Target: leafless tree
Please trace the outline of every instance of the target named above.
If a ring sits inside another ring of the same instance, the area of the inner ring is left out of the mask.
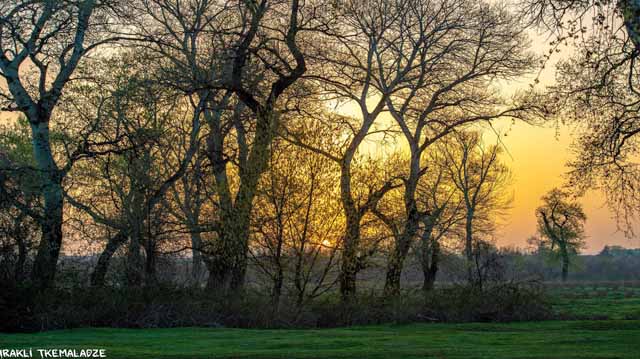
[[[327,32],[321,41],[326,44],[316,55],[318,67],[314,68],[312,76],[319,79],[326,85],[328,97],[355,102],[359,108],[360,119],[345,119],[344,123],[350,130],[344,149],[339,156],[329,155],[341,168],[340,184],[342,205],[346,218],[340,279],[340,289],[343,299],[347,300],[355,294],[356,286],[356,277],[359,262],[361,221],[373,208],[386,192],[398,186],[396,181],[389,179],[363,197],[358,199],[354,196],[352,166],[360,146],[371,133],[377,118],[384,111],[387,98],[401,86],[406,77],[417,65],[417,51],[423,44],[424,39],[414,47],[413,51],[407,50],[407,57],[393,59],[394,52],[394,43],[397,39],[397,29],[402,28],[403,18],[409,10],[406,1],[392,2],[382,0],[378,1],[350,1],[342,3],[339,15],[341,25]],[[381,86],[379,75],[385,76],[385,87]],[[395,73],[378,72],[398,68]]]
[[[259,268],[270,278],[272,283],[272,297],[275,308],[279,306],[281,296],[286,288],[291,295],[299,309],[309,300],[325,292],[335,284],[334,268],[337,263],[338,238],[335,238],[335,230],[340,225],[341,214],[333,197],[337,189],[335,185],[337,170],[326,158],[283,143],[276,147],[272,156],[269,176],[264,177],[257,201],[252,256]]]
[[[509,206],[511,198],[504,190],[510,179],[510,171],[500,160],[501,149],[499,145],[486,146],[483,142],[481,134],[474,132],[458,132],[454,137],[454,146],[444,150],[447,157],[449,176],[462,197],[465,209],[464,246],[464,255],[466,259],[468,280],[471,284],[476,283],[478,273],[474,272],[475,263],[474,250],[475,243],[481,240],[481,234],[491,233],[495,219]]]
[[[428,152],[431,176],[424,176],[418,185],[417,192],[418,205],[422,212],[421,229],[417,251],[423,274],[423,291],[429,291],[433,288],[439,268],[440,259],[442,252],[443,241],[448,238],[453,238],[459,235],[459,230],[464,220],[464,204],[448,175],[445,156],[436,148]]]
[[[534,66],[534,58],[525,50],[527,41],[522,24],[502,6],[462,1],[411,1],[406,4],[406,11],[397,30],[397,37],[387,56],[392,63],[401,63],[403,58],[415,56],[415,64],[399,90],[386,98],[386,105],[409,145],[410,157],[406,176],[403,180],[405,219],[396,230],[399,234],[388,262],[385,293],[392,296],[399,293],[401,271],[412,241],[418,231],[422,215],[417,205],[416,192],[421,176],[429,174],[429,163],[423,162],[423,152],[436,141],[463,126],[483,121],[490,121],[501,117],[528,118],[527,111],[538,112],[537,106],[520,99],[513,101],[501,98],[491,88],[493,81],[518,77],[532,70]],[[382,68],[378,69],[378,87],[389,88],[388,78],[394,78],[401,67]]]
[[[207,225],[202,218],[212,206],[214,202],[211,197],[207,192],[205,187],[209,184],[206,180],[206,171],[203,167],[206,156],[202,152],[194,157],[189,170],[177,181],[171,186],[171,200],[174,205],[166,205],[166,207],[172,214],[176,218],[179,223],[185,226],[190,238],[190,247],[192,255],[191,278],[193,286],[199,286],[205,277],[206,271],[202,257],[203,240],[202,236],[203,232],[208,231]]]

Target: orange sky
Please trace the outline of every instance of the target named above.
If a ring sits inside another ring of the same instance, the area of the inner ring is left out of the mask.
[[[529,237],[537,233],[535,211],[540,204],[541,197],[554,187],[562,186],[564,174],[569,170],[565,165],[571,157],[572,134],[569,128],[559,125],[554,120],[545,125],[535,126],[520,122],[512,124],[511,120],[499,120],[493,123],[494,130],[486,130],[485,141],[495,143],[495,132],[500,133],[507,152],[502,159],[511,167],[513,178],[510,190],[513,194],[513,203],[496,237],[499,246],[514,246],[525,248]],[[640,238],[626,238],[617,228],[613,213],[607,208],[602,192],[592,191],[580,200],[587,216],[586,229],[587,245],[583,253],[596,254],[606,245],[621,245],[627,247],[640,247]],[[545,86],[553,84],[555,76],[555,65],[562,56],[566,56],[572,52],[566,48],[547,63],[545,70],[540,73],[540,83],[535,87],[543,90]],[[499,91],[510,94],[516,91],[528,88],[536,74],[515,81],[499,83]],[[547,53],[549,48],[544,36],[532,33],[532,51],[538,54]],[[338,108],[339,112],[356,117],[360,117],[360,111],[355,103],[348,103]],[[382,154],[390,149],[381,149],[375,140],[363,143],[361,150],[373,153]],[[393,123],[393,119],[387,112],[380,115],[379,123]],[[398,145],[405,146],[403,138],[399,136]],[[370,103],[374,107],[376,99],[371,99]]]
[[[514,193],[513,206],[498,239],[500,245],[526,246],[526,239],[536,233],[536,222],[534,211],[540,204],[540,198],[553,187],[562,185],[564,175],[568,170],[565,164],[571,157],[572,134],[569,128],[559,125],[554,121],[544,126],[533,126],[523,123],[512,124],[506,121],[498,121],[495,126],[499,133],[507,132],[503,142],[510,155],[503,158],[511,167],[513,174],[512,189]],[[587,246],[584,253],[598,253],[606,244],[615,244],[630,247],[640,247],[640,238],[626,238],[617,228],[613,214],[606,206],[603,193],[592,191],[580,200],[584,207],[587,218],[586,226]],[[571,49],[564,48],[552,58],[540,75],[540,88],[553,84],[555,76],[555,65],[562,57],[571,55]],[[544,35],[531,33],[533,51],[538,54],[548,53],[549,46]],[[533,82],[533,77],[506,84],[507,90],[521,89]]]
[[[535,126],[520,122],[512,124],[511,120],[499,120],[494,123],[495,132],[500,133],[506,150],[503,160],[512,170],[512,181],[508,190],[514,194],[511,208],[507,213],[496,236],[497,244],[501,246],[514,246],[525,248],[529,237],[537,233],[536,225],[535,210],[541,203],[540,198],[554,187],[562,186],[564,173],[568,170],[565,165],[571,157],[570,147],[572,140],[571,132],[565,127],[557,127],[554,121],[542,126]],[[587,216],[586,228],[587,246],[583,253],[597,253],[606,245],[614,244],[629,247],[640,247],[640,239],[625,238],[622,232],[617,231],[616,222],[610,210],[606,207],[602,193],[593,191],[580,200]],[[394,152],[393,148],[381,148],[379,143],[372,139],[362,145],[361,150],[383,156],[385,152]],[[347,104],[338,109],[342,113],[357,117],[360,110],[353,104]],[[486,130],[485,141],[495,143],[496,138],[492,130]],[[380,123],[390,123],[392,119],[388,113],[382,113],[379,120]],[[398,146],[405,147],[403,137],[398,136]]]
[[[512,128],[503,139],[503,141],[510,155],[504,157],[505,162],[512,168],[513,177],[512,190],[514,194],[514,201],[508,217],[497,238],[500,245],[526,246],[526,239],[536,232],[536,220],[533,212],[540,204],[540,197],[555,186],[560,186],[563,181],[563,175],[567,170],[565,164],[571,155],[569,148],[571,141],[570,131],[566,128],[556,128],[553,123],[543,127],[533,126],[521,123],[512,126],[504,121],[497,124],[496,128],[503,129]],[[616,223],[610,210],[605,206],[602,193],[593,191],[581,199],[587,215],[586,229],[587,239],[586,253],[598,253],[605,244],[616,244],[628,247],[640,247],[640,239],[629,239],[616,229]]]

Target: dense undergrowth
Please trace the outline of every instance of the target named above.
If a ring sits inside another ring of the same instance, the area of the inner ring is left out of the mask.
[[[191,326],[257,328],[313,328],[390,323],[491,321],[496,322],[550,319],[553,315],[548,297],[541,285],[508,283],[487,286],[483,289],[459,285],[437,288],[427,293],[420,291],[406,291],[394,298],[384,298],[373,292],[362,292],[346,304],[335,294],[328,294],[303,305],[296,305],[287,297],[283,297],[277,307],[264,291],[250,290],[225,296],[217,296],[202,289],[169,287],[137,288],[88,288],[52,289],[44,293],[38,293],[26,288],[15,288],[0,292],[0,331],[34,331],[83,327],[110,327],[143,328]]]

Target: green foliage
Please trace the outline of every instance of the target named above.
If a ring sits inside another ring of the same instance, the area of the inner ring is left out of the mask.
[[[20,117],[15,123],[6,125],[0,126],[0,153],[5,155],[7,160],[13,163],[21,165],[33,165],[34,163],[32,147],[28,120],[24,117]]]
[[[28,203],[39,196],[40,186],[39,176],[34,175],[35,161],[33,154],[30,129],[28,121],[25,117],[19,117],[15,122],[3,125],[0,125],[0,185],[4,185],[9,197],[15,199],[20,198],[24,203]]]

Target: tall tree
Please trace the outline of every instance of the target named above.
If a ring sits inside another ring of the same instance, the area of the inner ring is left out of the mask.
[[[407,1],[407,11],[402,20],[392,53],[387,55],[391,61],[399,61],[408,53],[415,54],[417,65],[412,70],[401,90],[391,94],[386,100],[387,106],[409,146],[410,158],[403,182],[404,196],[404,220],[397,229],[398,235],[388,261],[385,291],[386,295],[394,295],[399,293],[403,264],[413,239],[416,235],[423,215],[419,210],[416,196],[419,180],[424,175],[429,175],[429,162],[421,155],[436,141],[465,125],[502,118],[520,119],[529,117],[526,112],[538,112],[537,106],[527,102],[525,98],[510,100],[501,97],[493,86],[498,79],[511,79],[525,74],[534,68],[534,57],[526,51],[527,40],[521,22],[503,6],[486,4],[485,2],[454,1]],[[380,88],[389,88],[388,78],[398,70],[381,68],[378,80]]]
[[[330,156],[341,168],[340,184],[342,205],[346,219],[343,246],[340,280],[340,289],[343,299],[347,300],[355,294],[359,259],[358,254],[361,250],[361,222],[386,192],[399,186],[393,178],[387,180],[362,198],[357,198],[353,185],[352,167],[360,147],[375,126],[375,122],[384,110],[389,96],[406,84],[404,83],[414,70],[420,66],[420,49],[426,45],[427,36],[407,40],[408,48],[400,55],[395,47],[409,26],[403,19],[409,14],[411,1],[352,1],[342,4],[339,12],[340,26],[325,32],[325,36],[320,40],[328,46],[319,47],[315,56],[319,61],[312,73],[325,85],[329,97],[355,103],[358,109],[358,117],[344,121],[350,130],[349,139],[345,144],[345,148],[339,156]]]
[[[251,144],[247,138],[247,130],[235,115],[229,124],[235,130],[238,152],[238,167],[239,183],[235,196],[232,195],[225,152],[225,131],[218,117],[207,117],[210,133],[208,140],[210,160],[219,198],[218,241],[209,251],[210,255],[206,261],[210,272],[208,286],[222,291],[239,289],[244,285],[249,245],[250,223],[252,208],[260,177],[267,170],[271,144],[280,126],[280,97],[306,72],[306,61],[298,41],[299,34],[310,19],[302,15],[303,7],[298,0],[283,2],[260,0],[241,3],[236,14],[240,26],[237,38],[229,39],[232,46],[229,51],[232,55],[227,59],[229,71],[219,86],[233,93],[251,113],[253,117],[252,126],[254,130]],[[284,22],[286,31],[273,31],[268,24],[273,21]],[[270,41],[261,41],[264,36]],[[206,111],[205,116],[214,115]],[[254,63],[259,69],[252,69]],[[253,77],[259,78],[257,84]]]
[[[489,233],[493,230],[494,221],[509,205],[511,198],[504,190],[510,179],[510,171],[500,159],[501,149],[499,145],[486,146],[483,142],[482,136],[476,132],[461,132],[454,135],[453,146],[445,148],[445,154],[447,158],[448,174],[461,197],[464,204],[465,213],[463,245],[469,283],[478,284],[480,273],[475,271],[475,258],[474,248],[481,239],[481,235]]]
[[[225,291],[242,287],[246,270],[252,207],[260,176],[267,169],[270,145],[280,124],[279,98],[302,76],[306,69],[305,59],[299,45],[299,34],[313,19],[312,10],[306,16],[302,14],[303,8],[312,8],[314,4],[306,3],[302,6],[298,0],[286,1],[246,1],[235,4],[223,2],[182,0],[178,1],[148,0],[142,2],[143,20],[139,26],[156,51],[172,64],[171,81],[187,93],[197,95],[197,109],[201,111],[208,127],[207,150],[218,202],[218,209],[215,220],[217,238],[211,243],[205,243],[204,259],[209,271],[208,288]],[[229,170],[229,158],[233,158],[238,168],[237,188]],[[282,28],[271,28],[273,22],[284,24]],[[238,153],[230,156],[230,150]]]
[[[29,121],[35,165],[35,170],[40,180],[40,190],[44,204],[42,213],[37,219],[41,228],[41,237],[32,273],[32,282],[38,287],[44,288],[52,284],[55,276],[56,266],[62,243],[63,203],[62,182],[73,162],[60,165],[56,160],[50,137],[50,125],[53,114],[66,86],[69,82],[82,59],[92,50],[103,44],[116,40],[121,37],[104,36],[104,31],[112,27],[114,20],[113,13],[118,2],[90,0],[70,1],[43,0],[39,1],[11,0],[0,3],[0,75],[6,82],[7,92],[1,92],[0,96],[3,100],[2,110],[22,112]]]
[[[442,253],[443,241],[448,238],[453,238],[459,236],[460,224],[464,223],[464,204],[461,197],[449,177],[446,157],[438,147],[447,145],[446,141],[428,152],[431,176],[424,176],[418,186],[417,193],[419,206],[422,210],[423,215],[421,221],[422,226],[417,251],[423,274],[423,291],[427,292],[433,288],[439,268],[440,260]]]
[[[329,160],[288,143],[277,141],[274,146],[269,173],[262,178],[260,189],[256,205],[254,222],[252,256],[258,267],[271,281],[273,302],[277,311],[281,296],[286,291],[290,292],[299,308],[309,300],[327,291],[336,283],[333,273],[337,263],[337,252],[339,241],[336,230],[340,226],[342,218],[337,197],[337,169]]]
[[[536,210],[536,216],[538,220],[538,230],[540,234],[542,242],[540,244],[558,253],[561,259],[562,267],[562,281],[566,281],[568,276],[571,256],[575,255],[584,245],[585,234],[584,233],[584,224],[586,217],[581,205],[568,193],[559,189],[555,188],[542,197],[543,205]]]
[[[159,81],[188,98],[194,123],[199,127],[201,121],[210,128],[205,136],[211,137],[214,132],[214,123],[218,121],[229,105],[231,93],[219,87],[220,79],[224,77],[224,52],[230,50],[225,42],[231,40],[224,35],[231,33],[238,25],[228,2],[181,0],[177,1],[163,0],[144,0],[136,3],[137,14],[136,31],[144,38],[149,50],[158,61],[159,69]],[[190,234],[193,264],[193,279],[196,283],[202,272],[200,268],[204,246],[202,235],[202,225],[200,217],[206,191],[203,187],[207,184],[203,162],[206,157],[200,135],[196,134],[193,141],[188,141],[179,149],[174,149],[174,155],[185,159],[185,171],[171,182],[172,195],[175,206],[172,211],[173,215],[185,224]]]
[[[95,158],[78,165],[78,173],[72,173],[77,181],[86,181],[82,187],[67,191],[66,197],[71,204],[85,212],[96,222],[113,230],[114,234],[109,240],[100,256],[92,278],[93,285],[102,285],[111,257],[119,247],[128,242],[127,275],[130,285],[140,285],[144,279],[148,284],[155,281],[155,260],[158,249],[154,233],[162,227],[154,228],[152,221],[160,219],[159,209],[164,205],[167,192],[185,173],[200,142],[199,116],[193,114],[192,105],[187,97],[157,80],[158,70],[145,63],[148,54],[126,52],[104,61],[95,61],[92,68],[93,81],[86,80],[80,86],[71,86],[69,90],[74,96],[69,114],[88,119],[89,124],[99,124],[100,131],[105,137],[105,141],[116,147],[108,152],[103,151],[101,158]],[[146,255],[143,261],[142,250]]]

